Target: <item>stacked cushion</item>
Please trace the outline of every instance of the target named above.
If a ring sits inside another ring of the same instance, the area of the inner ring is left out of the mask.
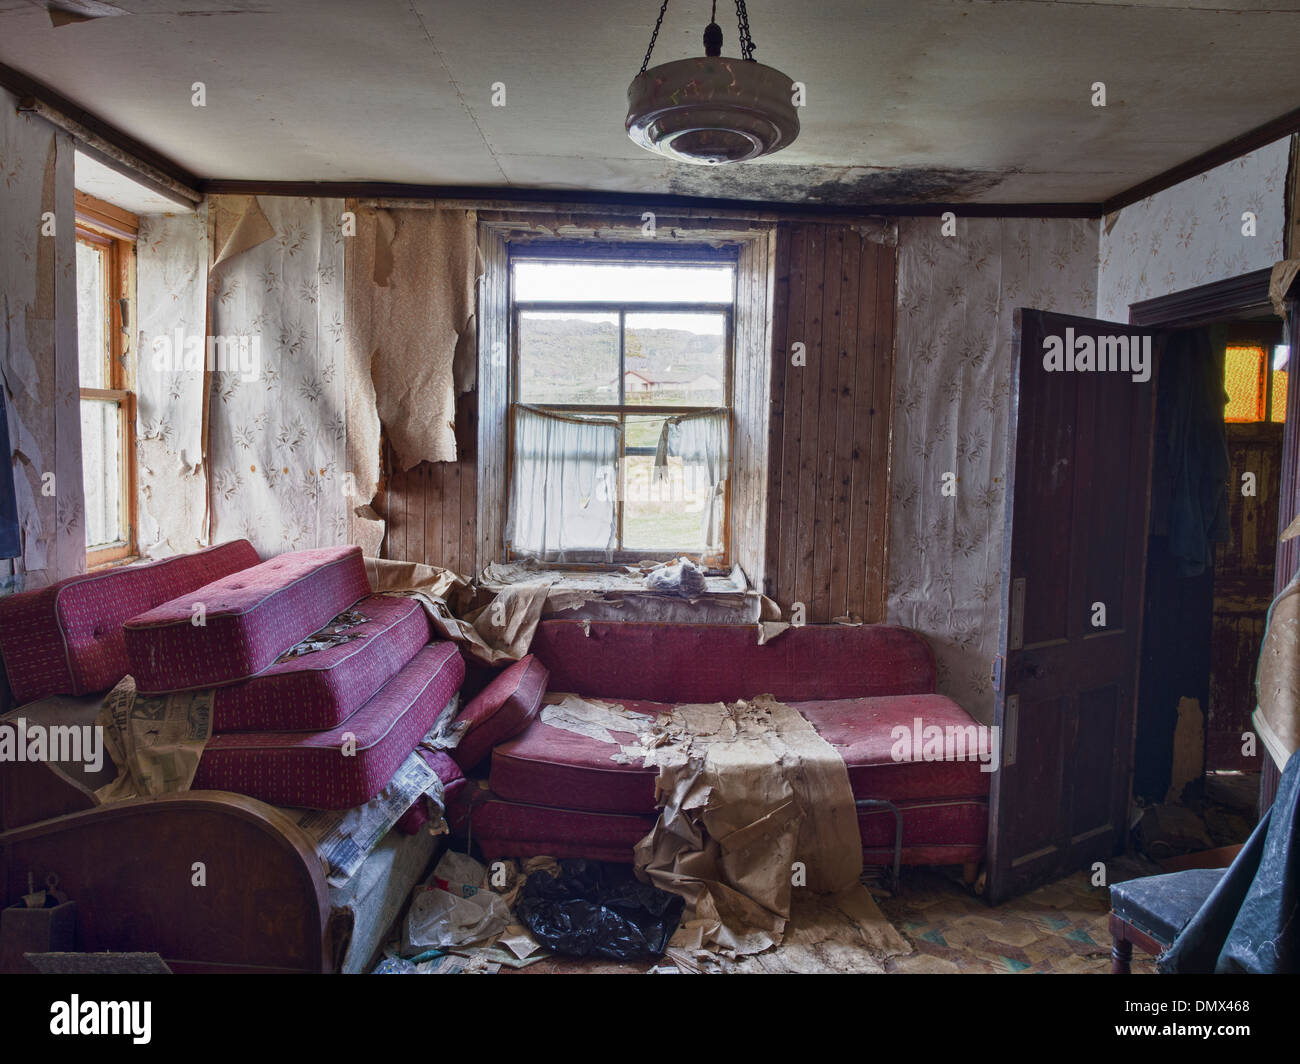
[[[221,686],[247,679],[270,667],[283,652],[322,627],[349,606],[371,593],[359,546],[349,546],[292,552],[203,586],[132,618],[122,627],[132,673],[142,694]],[[201,607],[202,623],[196,623],[196,607]]]
[[[205,748],[193,784],[193,788],[235,791],[277,805],[321,809],[344,809],[362,804],[381,790],[395,771],[430,728],[464,681],[464,662],[453,644],[442,642],[424,647],[391,679],[342,724],[325,731],[240,732],[214,735]]]
[[[126,620],[229,575],[257,566],[260,559],[249,541],[237,540],[185,555],[73,577],[41,589],[0,599],[0,651],[16,703],[24,703],[56,694],[79,695],[111,689],[131,670],[122,625]]]
[[[433,636],[425,609],[414,598],[373,594],[352,606],[368,620],[349,630],[347,642],[277,662],[259,676],[245,682],[218,688],[214,698],[213,729],[215,733],[250,731],[326,731],[346,721],[363,702],[394,676]],[[454,653],[450,643],[439,645]]]

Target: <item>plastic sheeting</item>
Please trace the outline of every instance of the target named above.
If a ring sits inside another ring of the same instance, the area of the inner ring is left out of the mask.
[[[1214,890],[1157,964],[1161,973],[1293,973],[1300,970],[1300,924],[1295,917],[1300,909],[1300,832],[1300,755],[1292,755],[1283,773],[1274,802]]]

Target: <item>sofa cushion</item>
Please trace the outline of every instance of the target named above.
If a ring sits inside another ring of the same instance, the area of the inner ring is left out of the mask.
[[[480,693],[465,707],[456,720],[456,725],[465,728],[452,754],[463,769],[469,771],[485,758],[497,744],[514,737],[526,728],[537,715],[547,688],[548,670],[530,654],[499,672]]]
[[[247,679],[267,669],[283,653],[370,592],[360,547],[346,546],[291,552],[201,587],[132,618],[123,627],[133,677],[141,693],[155,693],[221,685]],[[202,606],[203,623],[194,623],[195,608]]]
[[[652,830],[656,822],[655,814],[618,814],[523,804],[490,797],[475,804],[471,814],[472,836],[487,860],[536,856],[571,857],[631,863],[635,844]],[[983,859],[987,834],[987,802],[976,799],[899,802],[903,823],[902,864],[960,864]],[[859,810],[859,830],[866,864],[892,865],[895,825],[893,813],[886,809]]]
[[[897,800],[918,798],[985,797],[989,790],[989,774],[981,772],[979,761],[894,761],[891,731],[897,724],[911,731],[917,718],[927,725],[971,727],[974,722],[955,702],[941,695],[915,695],[792,704],[844,758],[855,797]],[[606,812],[637,814],[654,812],[656,769],[610,760],[618,746],[544,723],[540,716],[522,734],[493,748],[490,775],[491,789],[500,797],[514,802]],[[617,701],[629,711],[656,716],[673,708],[667,703],[621,699]],[[619,743],[635,743],[635,733],[610,732]]]
[[[433,635],[426,611],[418,601],[410,597],[374,595],[358,601],[353,607],[368,619],[347,632],[350,641],[277,662],[254,679],[216,689],[213,710],[213,732],[327,730],[343,722],[427,644]],[[438,643],[442,653],[457,654],[454,643]]]
[[[362,804],[379,792],[433,724],[460,687],[466,669],[458,652],[448,653],[444,642],[425,647],[345,722],[325,732],[248,732],[214,735],[204,749],[192,788],[227,790],[257,798],[270,804],[300,808],[343,809]]]
[[[470,815],[473,837],[487,862],[515,857],[548,856],[558,858],[581,858],[631,863],[635,845],[653,829],[657,816],[614,814],[520,804],[490,798],[475,805]]]
[[[685,703],[731,701],[767,693],[784,702],[927,693],[935,690],[935,660],[927,641],[917,633],[895,625],[793,626],[765,645],[758,645],[754,625],[706,625],[547,620],[538,625],[530,650],[550,671],[550,689],[599,698]]]
[[[189,554],[72,577],[46,587],[0,599],[0,651],[15,701],[21,704],[56,694],[79,695],[113,688],[130,670],[121,624],[130,618],[223,577],[259,565],[260,558],[248,540],[236,540]]]
[[[925,798],[988,796],[991,774],[982,770],[974,742],[975,721],[954,701],[946,696],[928,694],[791,703],[825,740],[838,750],[846,764],[852,790],[856,798],[883,798],[895,801]],[[967,756],[965,760],[922,760],[924,742],[912,761],[895,760],[895,728],[906,728],[908,737],[898,753],[911,754],[918,726],[923,737],[926,729],[935,726],[962,738],[963,746],[953,748],[954,754]]]

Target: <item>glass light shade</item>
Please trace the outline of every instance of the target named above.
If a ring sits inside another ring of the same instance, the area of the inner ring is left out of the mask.
[[[781,150],[793,141],[800,131],[797,110],[792,101],[793,81],[778,70],[756,62],[726,57],[695,57],[659,65],[634,78],[628,89],[629,109],[625,125],[630,138],[640,146],[679,161],[711,165],[746,161]]]

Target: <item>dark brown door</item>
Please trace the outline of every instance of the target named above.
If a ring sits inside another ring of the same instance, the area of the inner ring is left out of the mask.
[[[1017,312],[1017,361],[1010,428],[1003,628],[995,722],[1001,729],[1002,764],[992,779],[988,896],[993,903],[1096,861],[1104,861],[1122,847],[1127,828],[1142,603],[1159,335],[1126,325],[1024,310]],[[1086,354],[1090,338],[1096,360],[1102,338],[1127,337],[1139,343],[1150,339],[1149,379],[1137,381],[1134,372],[1080,368],[1048,370],[1043,357],[1056,340]]]

